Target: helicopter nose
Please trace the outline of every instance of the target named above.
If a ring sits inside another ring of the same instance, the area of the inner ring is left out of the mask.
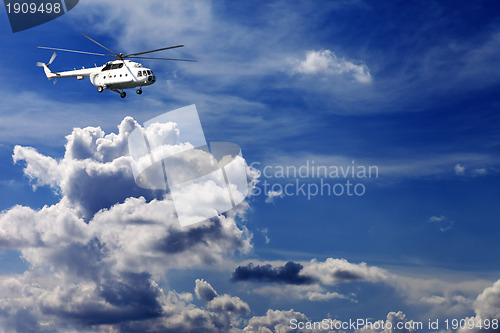
[[[147,79],[148,81],[148,83],[152,84],[156,82],[156,78],[153,72],[151,71],[149,72],[152,74],[149,74]]]

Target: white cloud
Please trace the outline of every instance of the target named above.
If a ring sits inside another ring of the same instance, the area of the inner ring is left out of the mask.
[[[474,308],[478,316],[482,318],[489,318],[491,319],[496,318],[500,318],[500,280],[497,280],[492,286],[487,288],[479,295],[474,303]]]
[[[226,294],[219,296],[217,296],[207,303],[206,308],[211,311],[222,313],[227,313],[235,315],[245,315],[250,312],[250,308],[247,303],[243,301],[238,297],[232,297]]]
[[[339,300],[336,302],[364,302],[346,285],[360,283],[364,285],[370,282],[370,288],[376,288],[377,284],[382,284],[390,288],[403,299],[404,306],[417,307],[425,307],[424,313],[418,318],[437,318],[441,316],[463,316],[472,310],[474,299],[492,282],[484,280],[456,281],[450,278],[438,279],[434,277],[425,277],[413,278],[403,275],[396,274],[382,268],[364,263],[355,264],[343,259],[328,258],[324,261],[311,260],[310,262],[299,262],[302,267],[298,272],[294,271],[296,278],[292,280],[289,275],[285,276],[283,262],[257,262],[251,266],[241,266],[247,269],[238,273],[240,283],[250,284],[252,292],[265,297],[271,297],[276,300],[321,302],[331,300]],[[293,284],[298,278],[302,279],[302,284]],[[281,273],[270,276],[270,272]],[[296,268],[299,263],[295,263]]]
[[[424,327],[416,326],[420,324],[420,323],[409,320],[406,319],[406,315],[401,311],[396,312],[390,312],[388,313],[385,321],[380,320],[366,325],[363,328],[355,330],[355,333],[359,333],[363,332],[370,333],[391,333],[395,332],[402,333],[410,333],[418,331]],[[402,328],[397,328],[399,324]]]
[[[335,291],[331,292],[319,284],[301,285],[280,285],[272,284],[274,285],[257,286],[251,289],[253,293],[266,297],[273,297],[273,299],[298,301],[301,300],[306,300],[312,302],[321,302],[336,299],[340,299],[347,300],[351,302],[357,302],[355,295],[351,294],[346,295]]]
[[[354,302],[356,302],[356,300],[344,295],[337,292],[322,292],[324,293],[318,292],[310,292],[307,294],[307,298],[311,301],[325,301],[333,299],[350,299]]]
[[[307,322],[307,317],[303,314],[292,309],[287,311],[275,310],[268,310],[265,316],[256,316],[250,319],[247,326],[243,331],[250,332],[268,333],[275,332],[292,332],[290,325],[290,320],[296,320],[299,322]]]
[[[17,206],[0,216],[0,245],[20,250],[31,267],[25,274],[0,277],[1,302],[0,307],[0,325],[7,331],[27,331],[39,329],[41,324],[50,329],[63,322],[65,331],[73,331],[68,325],[76,320],[83,325],[93,319],[103,331],[143,331],[145,327],[158,331],[198,330],[208,332],[231,328],[216,314],[191,304],[189,295],[161,290],[154,282],[165,268],[194,266],[219,262],[236,249],[250,250],[249,232],[237,223],[233,214],[183,231],[176,228],[173,208],[169,200],[133,190],[125,167],[127,162],[120,150],[125,149],[119,138],[107,136],[98,128],[76,130],[71,137],[75,145],[68,144],[67,156],[61,161],[39,153],[33,149],[18,147],[14,154],[17,162],[26,161],[26,173],[37,187],[47,185],[60,189],[62,198],[58,204],[36,211],[27,207]],[[209,2],[158,1],[146,4],[130,1],[119,7],[110,2],[90,1],[78,6],[82,18],[98,31],[122,32],[118,45],[133,51],[156,46],[158,42],[169,43],[180,36],[187,45],[188,53],[204,58],[206,65],[185,69],[191,73],[219,77],[230,82],[243,82],[242,77],[255,73],[269,73],[269,69],[276,70],[282,54],[262,54],[242,64],[241,58],[229,59],[233,52],[201,52],[216,44],[208,35],[217,36],[234,50],[247,51],[247,45],[259,45],[258,41],[269,40],[260,50],[265,49],[282,35],[269,33],[269,39],[262,38],[269,30],[259,33],[224,24],[213,13]],[[90,104],[73,105],[71,115],[65,103],[48,102],[36,94],[16,94],[17,104],[3,103],[9,114],[2,115],[2,138],[14,141],[28,136],[38,138],[56,137],[72,126],[88,122],[89,117],[98,123],[110,114],[122,114],[122,107],[100,106],[99,111],[89,114]],[[418,280],[405,285],[409,301],[422,300],[435,306],[445,304],[460,305],[461,314],[477,287],[453,285],[442,281],[438,283]],[[389,165],[388,171],[400,175],[422,175],[439,173],[445,167],[450,170],[452,155],[443,159],[417,159]],[[360,83],[372,78],[368,67],[331,55],[324,55],[330,75],[347,75]],[[289,318],[306,318],[303,314],[293,311],[270,311],[265,316],[252,318],[247,327],[271,331],[280,328],[286,331]],[[226,111],[236,103],[252,108],[263,107],[257,103],[226,95],[222,99],[205,92],[204,96],[210,104],[223,99]],[[151,303],[141,313],[145,318],[130,317],[124,324],[118,321],[142,309],[133,307],[137,299],[125,292],[128,288]],[[498,296],[493,290],[484,291],[485,296],[476,304],[478,311],[485,315]],[[362,273],[368,278],[374,278],[367,269],[355,264],[344,264],[345,271]],[[311,298],[335,296],[335,292],[309,288]],[[477,66],[478,61],[469,61],[469,67],[482,79],[485,66]],[[151,14],[151,8],[170,14],[171,21]],[[390,82],[390,88],[411,80],[403,72],[404,80]],[[142,109],[144,101],[129,101],[131,108]],[[159,318],[146,318],[160,309],[164,315]],[[64,119],[64,126],[50,123],[55,118]],[[495,43],[490,43],[490,50],[498,50],[498,34]],[[456,294],[464,290],[468,296],[461,300]],[[335,275],[339,265],[334,265],[328,272]],[[112,186],[121,182],[126,184],[118,190]],[[203,94],[191,95],[182,96],[191,100]],[[385,93],[378,98],[393,102]],[[470,74],[461,80],[470,85]],[[156,100],[149,99],[155,106],[164,105]],[[117,324],[101,323],[106,320],[115,320]],[[339,282],[338,276],[325,281]],[[222,53],[226,55],[218,61],[213,61]],[[496,52],[490,51],[493,64]],[[398,95],[400,90],[386,89]],[[466,46],[475,53],[477,48]],[[141,274],[145,269],[151,276]],[[440,54],[440,59],[451,58]],[[288,129],[298,125],[290,123]],[[415,86],[409,86],[412,94]]]
[[[30,180],[34,182],[33,187],[41,186],[48,185],[55,188],[59,181],[58,164],[56,160],[50,157],[39,154],[34,148],[28,147],[22,147],[16,145],[14,149],[13,160],[15,164],[22,159],[27,162],[23,173],[30,178]]]
[[[118,134],[105,134],[99,127],[76,128],[67,136],[66,153],[59,161],[38,152],[34,148],[15,146],[13,157],[16,163],[25,162],[24,172],[36,186],[49,185],[62,196],[58,203],[35,210],[28,207],[16,206],[0,214],[0,247],[19,250],[30,268],[21,275],[14,275],[0,278],[0,326],[16,329],[20,318],[26,319],[21,329],[39,328],[42,323],[49,329],[82,327],[86,328],[105,327],[121,330],[143,327],[173,327],[189,331],[191,326],[216,332],[221,326],[230,330],[233,324],[227,315],[219,314],[222,309],[234,317],[250,312],[248,305],[239,298],[226,295],[214,297],[204,310],[187,303],[193,296],[171,292],[167,294],[156,283],[165,278],[165,270],[172,268],[216,266],[225,262],[234,251],[249,252],[251,233],[236,221],[245,214],[249,206],[244,204],[225,214],[190,227],[182,228],[178,224],[173,203],[169,195],[158,195],[138,188],[134,183],[127,154],[127,135],[138,124],[127,116],[118,127]],[[192,317],[196,324],[180,321],[184,317]],[[249,173],[250,183],[255,183],[255,173]],[[197,281],[197,295],[201,295],[201,282]],[[207,199],[212,195],[205,192]]]
[[[265,244],[269,244],[271,241],[271,240],[269,236],[269,229],[267,228],[262,228],[264,229],[259,230],[262,234],[264,238],[265,242]]]
[[[442,216],[432,216],[429,218],[429,222],[441,222],[445,220],[446,218],[447,217],[440,215]]]
[[[265,200],[266,203],[273,203],[276,199],[277,198],[283,198],[284,195],[283,194],[281,190],[277,191],[276,191],[271,190],[266,193],[267,196]]]
[[[425,306],[425,311],[422,317],[435,318],[446,316],[451,317],[457,317],[464,316],[472,310],[474,299],[489,285],[491,285],[491,281],[477,279],[461,281],[457,281],[452,278],[442,279],[438,279],[434,277],[410,277],[401,275],[392,274],[388,282],[405,300],[405,303],[411,305],[421,304]]]
[[[338,58],[335,53],[329,50],[324,50],[320,51],[308,51],[304,60],[300,61],[295,61],[293,71],[298,73],[312,75],[319,74],[335,76],[341,76],[345,75],[350,76],[356,80],[357,82],[366,84],[371,83],[372,79],[369,69],[365,64],[359,64],[357,65],[343,58]]]
[[[374,266],[369,266],[365,263],[353,264],[344,259],[327,258],[325,262],[319,262],[315,259],[305,266],[301,273],[302,274],[316,279],[325,285],[333,285],[345,282],[356,281],[363,281],[376,282],[388,280],[389,272]]]
[[[463,176],[465,173],[465,167],[460,164],[456,164],[454,167],[455,174],[459,176]]]
[[[474,325],[466,325],[457,330],[458,333],[494,332],[498,332],[500,328],[500,280],[497,280],[492,286],[485,288],[483,292],[478,296],[474,303],[474,308],[475,316],[465,318],[466,323],[474,323]],[[496,320],[496,326],[493,326],[493,320]],[[484,325],[488,323],[487,327]]]
[[[198,298],[206,301],[210,301],[216,297],[217,295],[218,297],[217,293],[210,284],[202,279],[197,279],[195,282],[195,292]]]
[[[435,224],[439,225],[439,229],[442,233],[443,232],[450,230],[454,224],[454,221],[453,221],[446,217],[442,215],[438,216],[431,216],[428,221]]]
[[[475,176],[483,176],[487,174],[488,172],[486,168],[477,168],[472,171],[472,174]]]

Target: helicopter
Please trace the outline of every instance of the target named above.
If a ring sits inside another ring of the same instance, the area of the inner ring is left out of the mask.
[[[43,68],[48,80],[62,78],[75,77],[79,80],[89,77],[91,83],[97,87],[98,92],[102,92],[106,89],[119,93],[121,98],[126,98],[126,93],[124,89],[138,88],[135,93],[142,95],[142,87],[151,85],[156,82],[156,77],[152,70],[143,66],[143,64],[128,59],[143,59],[166,60],[192,62],[196,62],[196,60],[168,58],[144,57],[143,55],[164,50],[184,47],[184,45],[171,46],[142,52],[129,54],[117,53],[108,48],[83,33],[82,35],[113,54],[107,54],[67,49],[38,46],[38,48],[51,50],[112,57],[116,59],[107,62],[103,65],[99,67],[78,69],[67,71],[57,72],[53,72],[49,67],[57,56],[56,52],[53,53],[48,63],[38,62],[35,65]]]

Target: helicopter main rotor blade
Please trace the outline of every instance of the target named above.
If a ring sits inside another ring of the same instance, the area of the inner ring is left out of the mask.
[[[47,66],[51,66],[49,65],[53,62],[57,55],[56,52],[54,52],[49,61],[47,65]]]
[[[113,53],[114,56],[119,57],[121,56],[98,42],[88,36],[84,34],[82,34],[82,35],[95,43],[100,46],[112,53]]]
[[[147,51],[137,53],[129,54],[123,56],[125,59],[125,57],[134,56],[150,53],[156,52],[164,50],[171,49],[175,48],[184,47],[184,45],[178,45],[176,46],[172,46],[158,49]]]
[[[170,58],[166,58],[148,57],[139,57],[131,56],[126,58],[139,59],[146,59],[163,60],[179,61],[192,62],[197,62],[197,60],[179,59]]]
[[[109,56],[114,57],[115,55],[104,54],[91,52],[82,51],[66,49],[56,48],[48,47],[38,46],[38,48],[45,49],[55,50],[62,51],[77,53],[86,54],[96,55],[103,56]]]

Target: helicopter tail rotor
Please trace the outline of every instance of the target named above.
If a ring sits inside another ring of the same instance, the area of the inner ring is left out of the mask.
[[[48,63],[38,62],[37,61],[36,66],[40,67],[44,67],[45,66],[49,67],[52,62],[53,62],[57,55],[56,52],[54,52],[51,57]]]
[[[37,61],[36,66],[45,68],[44,69],[44,71],[46,75],[49,80],[57,76],[49,69],[50,64],[53,62],[56,57],[56,52],[54,52],[50,59],[48,63],[38,62]]]

